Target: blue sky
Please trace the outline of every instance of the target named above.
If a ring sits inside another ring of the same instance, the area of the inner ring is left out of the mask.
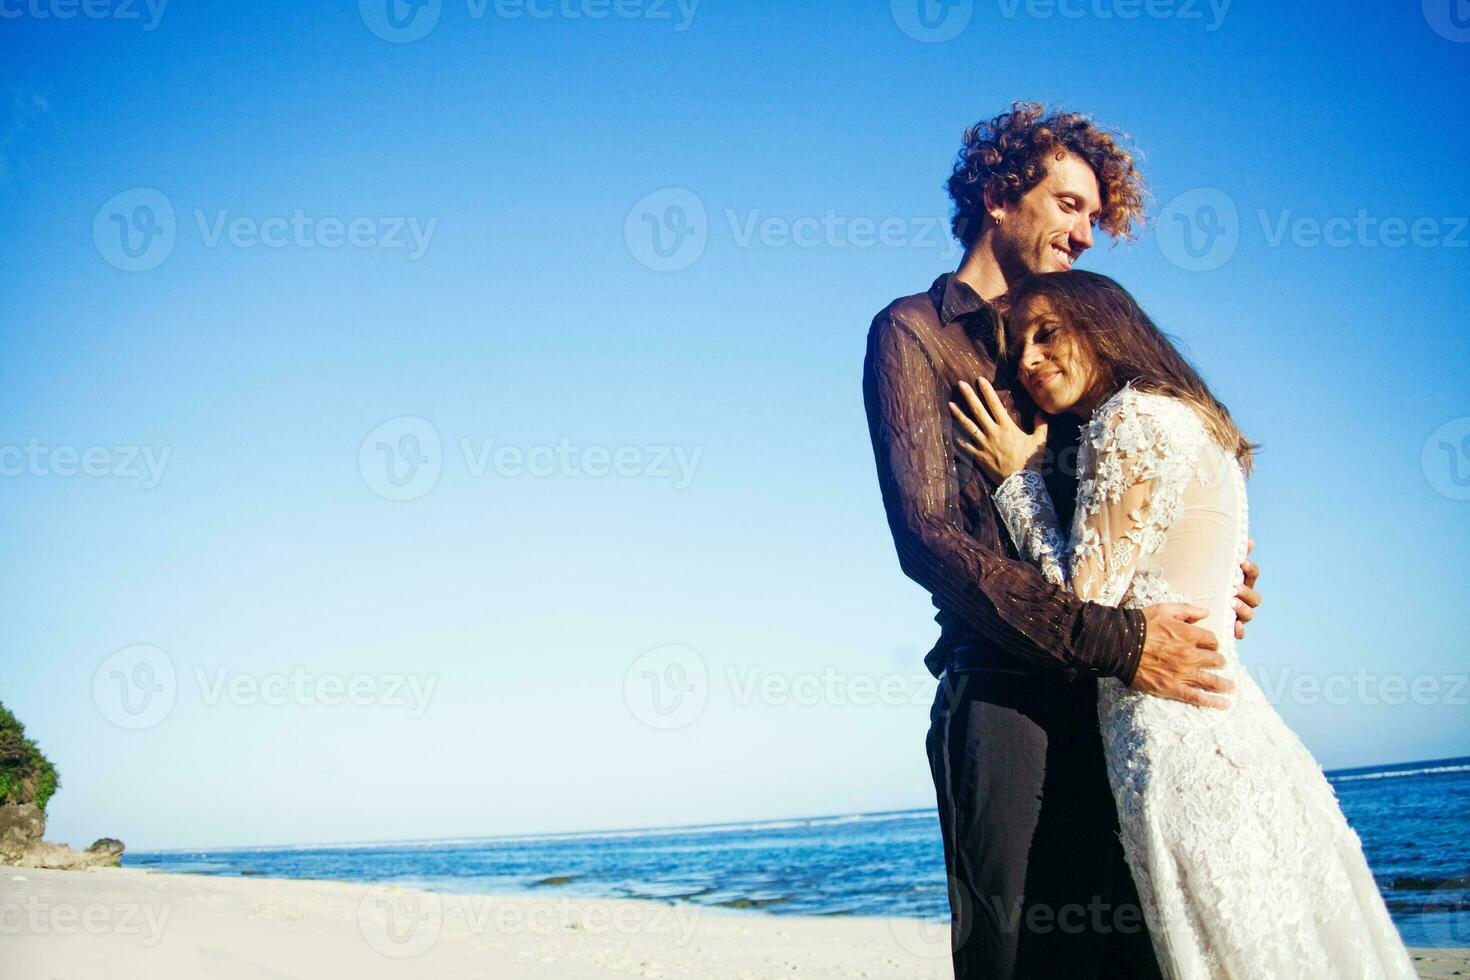
[[[875,311],[955,266],[943,186],[963,128],[1023,97],[1080,108],[1133,135],[1153,190],[1156,224],[1134,243],[1094,248],[1082,264],[1119,278],[1182,344],[1263,451],[1250,493],[1267,605],[1241,654],[1327,767],[1470,754],[1465,635],[1470,456],[1469,212],[1459,176],[1470,47],[1447,2],[1326,13],[1270,3],[1062,2],[888,3],[443,0],[388,20],[384,4],[97,5],[78,17],[60,0],[0,3],[0,332],[0,532],[5,543],[0,694],[59,766],[64,786],[50,807],[52,837],[83,845],[105,833],[136,848],[431,837],[732,820],[931,805],[923,744],[931,688],[919,659],[935,635],[928,598],[899,573],[879,501],[859,391],[864,334]]]

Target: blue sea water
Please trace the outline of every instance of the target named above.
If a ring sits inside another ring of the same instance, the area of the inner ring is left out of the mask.
[[[782,914],[908,916],[935,920],[948,918],[940,831],[933,810],[919,810],[748,823],[578,834],[402,842],[126,853],[123,864],[186,873],[391,882],[443,892],[482,894],[539,893],[561,897],[646,898]],[[1470,757],[1328,772],[1346,817],[1359,834],[1382,893],[1407,944],[1417,946],[1470,946]]]

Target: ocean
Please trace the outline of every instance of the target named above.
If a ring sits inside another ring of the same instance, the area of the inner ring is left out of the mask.
[[[948,910],[939,826],[932,809],[698,826],[555,835],[125,853],[122,864],[183,873],[389,882],[447,893],[492,894],[537,893],[552,897],[657,899],[780,915],[878,915],[947,920]],[[1327,772],[1346,816],[1361,837],[1370,866],[1407,945],[1470,947],[1470,757]]]

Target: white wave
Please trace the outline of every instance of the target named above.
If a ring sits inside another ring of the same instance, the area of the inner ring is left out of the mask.
[[[1344,782],[1416,776],[1420,775],[1465,772],[1470,772],[1470,764],[1454,764],[1456,765],[1439,766],[1402,770],[1395,770],[1361,773],[1350,773],[1342,775],[1334,775],[1328,774],[1327,778],[1332,782]]]

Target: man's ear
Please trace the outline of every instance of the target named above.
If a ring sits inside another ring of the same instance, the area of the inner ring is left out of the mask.
[[[1005,206],[1000,203],[999,197],[992,179],[987,181],[983,189],[983,198],[986,215],[997,226],[1002,223]]]

